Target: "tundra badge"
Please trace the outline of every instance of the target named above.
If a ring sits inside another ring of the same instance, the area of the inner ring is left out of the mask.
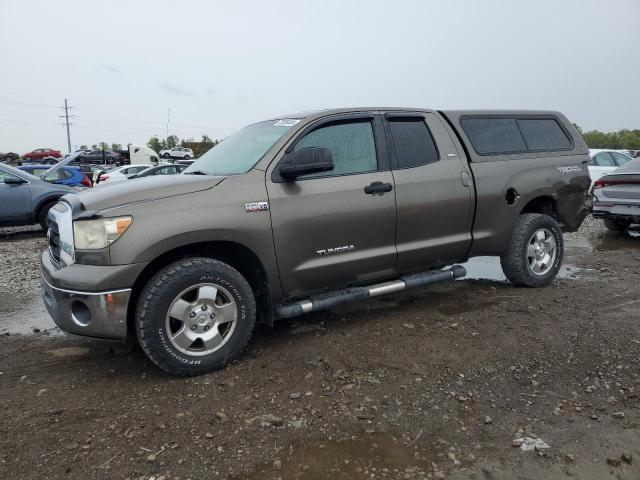
[[[317,255],[327,255],[331,254],[342,253],[354,250],[356,246],[352,245],[344,245],[346,246],[342,246],[326,249],[318,250],[316,251]]]
[[[260,202],[245,203],[245,210],[247,213],[265,211],[269,210],[269,206],[268,202],[264,201]]]

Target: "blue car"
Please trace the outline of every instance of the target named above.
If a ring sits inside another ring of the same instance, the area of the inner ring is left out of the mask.
[[[52,166],[34,165],[25,165],[17,167],[17,168],[40,178],[46,182],[74,187],[74,186],[83,188],[92,186],[91,180],[85,175],[79,167],[69,166],[63,166],[43,177],[43,176]]]

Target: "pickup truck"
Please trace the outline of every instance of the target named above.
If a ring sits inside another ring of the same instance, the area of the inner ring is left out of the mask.
[[[590,209],[587,146],[569,121],[561,113],[536,111],[442,111],[390,108],[330,109],[270,119],[245,127],[210,150],[179,175],[145,178],[64,197],[49,212],[49,246],[41,256],[43,295],[46,307],[59,328],[74,334],[138,343],[154,364],[173,375],[190,376],[225,367],[246,347],[256,322],[264,323],[400,290],[463,277],[466,269],[458,263],[475,256],[499,256],[505,275],[515,286],[544,287],[555,279],[563,258],[563,232],[577,230]]]

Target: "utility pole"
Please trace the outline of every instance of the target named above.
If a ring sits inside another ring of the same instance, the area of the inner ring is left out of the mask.
[[[170,108],[168,108],[167,119],[166,130],[166,134],[165,138],[168,138],[169,134],[169,130],[170,114]]]
[[[75,116],[73,115],[69,115],[69,109],[74,107],[69,107],[68,105],[68,101],[66,98],[64,101],[64,107],[62,107],[64,110],[64,116],[60,116],[60,118],[64,118],[65,120],[64,125],[66,126],[67,138],[68,149],[68,153],[71,153],[70,129],[70,127],[69,118]]]

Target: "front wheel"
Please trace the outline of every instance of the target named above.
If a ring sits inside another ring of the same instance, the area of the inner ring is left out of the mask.
[[[172,374],[182,376],[192,376],[223,368],[231,362],[246,346],[253,332],[256,308],[253,292],[245,278],[228,264],[207,257],[195,257],[177,261],[164,268],[151,278],[140,295],[136,313],[136,329],[139,342],[146,355],[161,369]]]
[[[613,217],[604,217],[604,223],[605,227],[609,230],[617,232],[624,232],[631,224],[630,220],[621,219]]]
[[[501,257],[501,263],[503,271],[508,280],[515,285],[531,287],[541,287],[550,284],[556,277],[562,262],[564,251],[564,246],[562,233],[555,219],[547,215],[541,214],[522,214],[515,223],[507,251]]]

